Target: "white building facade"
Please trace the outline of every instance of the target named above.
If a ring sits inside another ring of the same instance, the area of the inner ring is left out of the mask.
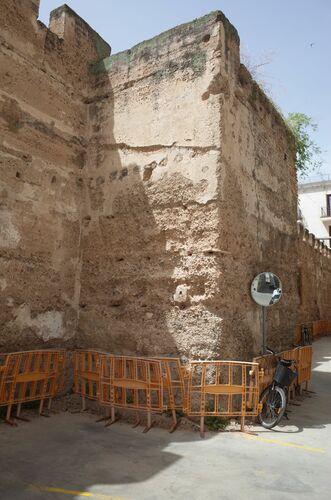
[[[299,199],[298,218],[310,232],[314,234],[316,238],[321,240],[330,247],[331,239],[331,178],[328,180],[323,180],[312,182],[303,183],[298,185],[298,195]]]

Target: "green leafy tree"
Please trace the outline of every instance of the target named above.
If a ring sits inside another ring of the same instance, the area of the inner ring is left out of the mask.
[[[284,119],[294,135],[296,143],[296,165],[297,171],[300,177],[305,177],[310,173],[319,169],[322,164],[322,161],[320,157],[321,150],[311,137],[311,132],[317,131],[317,124],[313,122],[312,118],[302,113],[289,113],[287,118]]]

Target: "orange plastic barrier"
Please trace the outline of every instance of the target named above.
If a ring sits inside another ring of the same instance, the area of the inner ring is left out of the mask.
[[[308,387],[308,383],[311,377],[312,365],[312,346],[304,346],[299,349],[298,354],[298,377],[297,382],[301,391],[301,386],[304,382],[306,385],[306,390]]]
[[[318,337],[331,334],[331,321],[327,320],[319,320],[313,322],[313,336],[314,338],[318,338]]]
[[[82,409],[86,410],[86,399],[96,400],[100,400],[101,359],[101,355],[108,355],[105,352],[93,350],[76,350],[73,355],[74,377],[74,392],[82,396]],[[164,408],[172,412],[173,420],[173,424],[170,432],[174,431],[178,424],[177,419],[176,411],[184,411],[185,403],[185,391],[183,369],[179,358],[161,357],[153,358],[161,362],[163,381],[163,400]],[[151,366],[151,378],[153,381],[154,375],[153,366]],[[158,377],[158,372],[156,372],[156,380]]]
[[[205,416],[237,416],[241,417],[241,429],[244,430],[245,417],[250,416],[257,416],[259,409],[259,387],[260,375],[258,363],[227,361],[194,361],[190,363],[188,379],[187,407],[186,411],[189,416],[200,416],[200,428],[201,436],[204,437],[204,420]]]
[[[82,398],[82,408],[84,412],[86,408],[86,398],[93,400],[99,400],[100,396],[101,359],[101,356],[106,354],[104,352],[93,350],[76,350],[73,355],[74,377],[74,387],[73,389],[76,394],[80,394]]]
[[[180,411],[184,412],[186,405],[186,394],[184,380],[184,367],[182,366],[179,358],[159,357],[154,359],[161,361],[163,380],[163,399],[164,407],[172,412],[173,422],[170,432],[172,432],[177,428],[178,423],[176,411]]]
[[[27,402],[34,401],[40,401],[39,414],[43,415],[43,407],[45,399],[48,399],[48,407],[50,410],[52,398],[62,390],[64,381],[64,374],[66,354],[64,350],[52,350],[44,350],[20,352],[0,355],[0,406],[7,406],[6,422],[12,424],[11,415],[12,406],[16,404],[17,408],[15,419],[27,420],[20,417],[21,405]]]
[[[313,339],[318,338],[322,336],[329,335],[331,334],[331,320],[317,320],[315,321],[309,322],[297,325],[296,332],[296,338],[295,343],[302,345],[307,345],[311,344]]]
[[[284,359],[293,360],[298,374],[297,378],[290,387],[290,394],[294,394],[296,385],[300,387],[302,383],[306,382],[306,388],[311,377],[312,355],[312,346],[302,346],[276,354],[276,356],[269,354],[254,358],[253,361],[259,363],[260,370],[263,370],[263,374],[260,385],[260,393],[262,393],[266,387],[272,383],[279,356]]]
[[[116,421],[115,414],[115,408],[122,408],[128,410],[142,411],[147,412],[147,425],[143,432],[147,432],[152,426],[152,412],[162,413],[166,409],[163,400],[163,374],[161,362],[156,359],[141,358],[125,356],[102,355],[101,360],[100,401],[103,405],[110,407],[111,413],[109,425]],[[139,425],[139,418],[136,424]]]
[[[253,362],[257,363],[259,365],[259,369],[262,371],[262,375],[260,379],[260,387],[259,385],[260,394],[272,383],[277,364],[277,358],[271,354],[266,354],[266,355],[253,358]]]

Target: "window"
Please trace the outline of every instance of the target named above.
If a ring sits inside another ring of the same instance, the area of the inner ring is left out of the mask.
[[[327,212],[327,216],[331,216],[331,194],[327,194],[326,197],[326,204]]]

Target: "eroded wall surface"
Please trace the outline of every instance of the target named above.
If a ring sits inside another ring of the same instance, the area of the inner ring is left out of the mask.
[[[267,270],[277,273],[282,279],[285,291],[282,303],[268,311],[269,342],[275,348],[291,344],[296,322],[298,300],[297,287],[296,186],[293,140],[280,117],[240,63],[238,33],[221,13],[215,12],[196,21],[176,28],[125,52],[109,57],[93,67],[95,93],[89,106],[90,132],[86,178],[86,212],[82,237],[81,305],[78,336],[79,343],[89,346],[93,337],[103,348],[127,353],[180,354],[186,356],[248,358],[261,347],[261,309],[250,300],[249,285],[256,273]]]
[[[94,34],[70,9],[62,8],[53,13],[49,29],[37,21],[39,2],[35,0],[1,1],[0,100],[0,344],[1,350],[15,350],[47,345],[60,345],[74,338],[78,319],[80,256],[81,196],[80,173],[84,166],[86,153],[86,125],[87,65],[110,53],[99,43],[99,56],[92,40]]]
[[[219,289],[220,269],[214,251],[218,251],[219,228],[217,184],[220,152],[220,106],[216,100],[208,101],[202,98],[215,74],[214,53],[218,48],[219,24],[215,23],[215,14],[201,20],[176,28],[130,50],[110,57],[94,66],[95,93],[89,106],[90,132],[86,179],[86,214],[83,225],[82,246],[81,304],[78,340],[84,345],[90,345],[92,333],[99,346],[119,352],[165,354],[180,353],[184,355],[200,356],[217,355],[222,331],[222,319],[208,308]]]
[[[236,345],[242,346],[244,356],[249,352],[258,352],[261,348],[261,308],[253,304],[248,291],[253,275],[269,270],[280,277],[283,287],[283,295],[281,301],[267,310],[267,344],[277,350],[291,345],[297,317],[298,296],[297,283],[297,262],[298,256],[296,226],[297,187],[295,169],[295,147],[294,142],[281,117],[239,60],[238,45],[230,47],[227,58],[221,62],[220,73],[227,75],[225,91],[220,94],[222,127],[222,173],[219,184],[220,206],[220,219],[223,231],[222,248],[229,252],[224,275],[224,287],[232,293],[226,294],[223,304],[225,321],[227,325],[226,345],[231,347],[231,354],[236,351]]]
[[[38,22],[38,0],[1,2],[2,13],[0,96],[1,167],[0,194],[0,350],[56,345],[103,348],[116,353],[167,355],[178,354],[185,357],[249,359],[261,350],[261,310],[250,298],[250,282],[258,272],[272,271],[281,277],[285,294],[280,302],[268,310],[268,344],[276,349],[291,346],[296,324],[305,312],[300,285],[299,255],[303,279],[314,273],[317,294],[325,263],[319,263],[298,242],[296,224],[296,186],[293,140],[280,116],[240,62],[238,33],[219,11],[164,33],[125,52],[110,56],[110,48],[85,22],[65,5],[52,13],[49,28]],[[320,299],[316,308],[309,306],[307,315],[328,312],[327,299]]]
[[[305,230],[301,224],[298,224],[299,254],[299,266],[298,279],[300,303],[299,310],[299,322],[303,323],[321,319],[331,319],[331,250],[319,241],[315,239],[314,235]]]

